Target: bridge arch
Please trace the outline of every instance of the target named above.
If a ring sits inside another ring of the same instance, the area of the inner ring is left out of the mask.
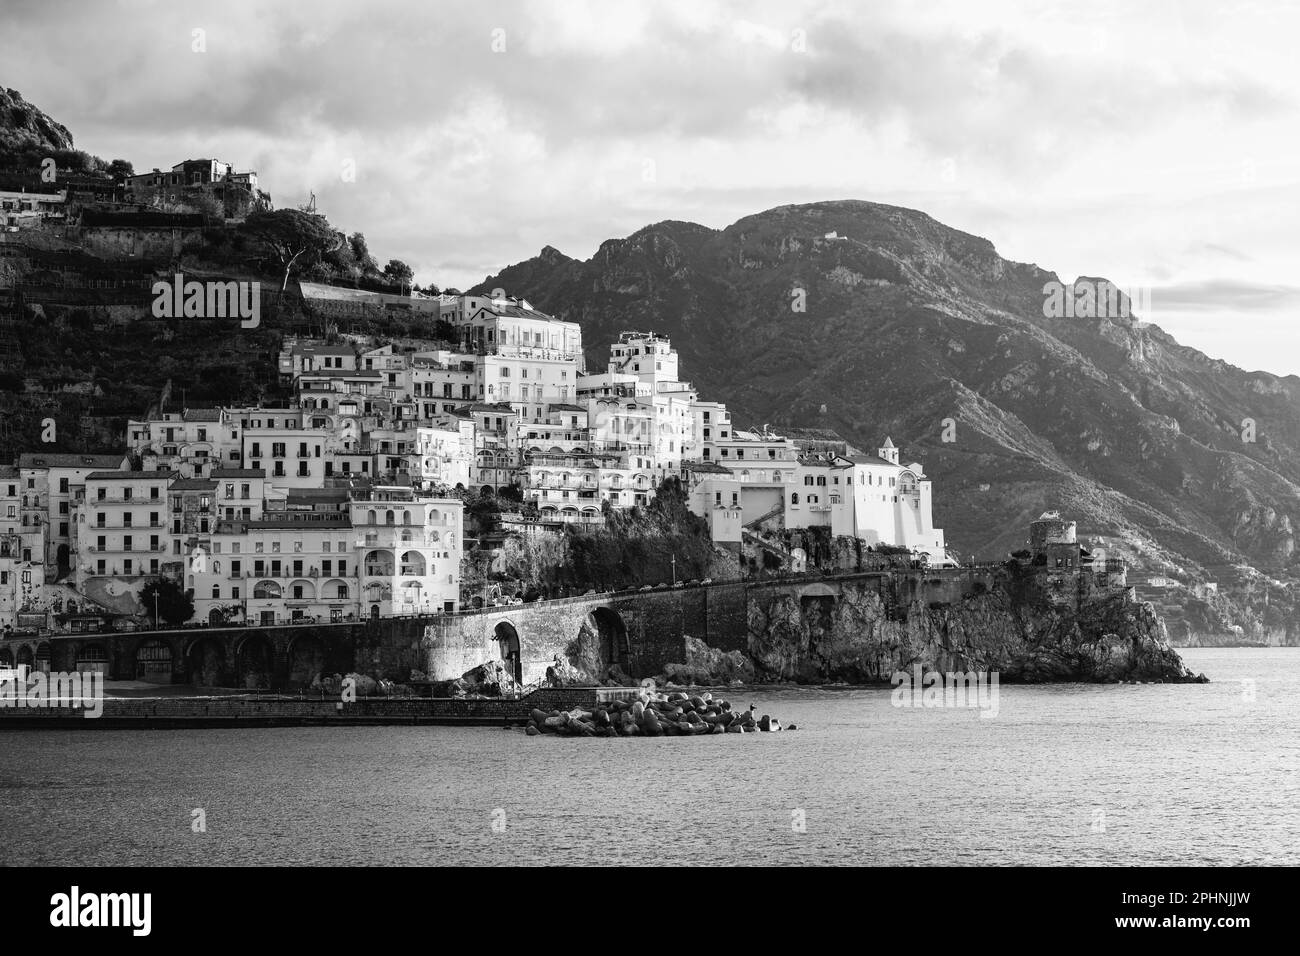
[[[184,653],[189,683],[198,686],[228,686],[225,645],[217,637],[205,636],[194,639]]]
[[[520,637],[513,623],[509,621],[499,621],[494,630],[494,635],[498,645],[499,657],[505,664],[516,682],[522,683],[523,675]]]
[[[255,631],[240,638],[235,654],[237,676],[240,686],[251,689],[270,687],[273,674],[274,651],[270,638],[263,631]]]
[[[173,652],[170,643],[162,638],[153,638],[140,643],[135,652],[135,679],[155,683],[167,684],[172,682]]]
[[[309,687],[318,682],[326,667],[326,649],[320,638],[310,634],[300,634],[293,637],[288,646],[288,656],[289,668],[288,681],[291,686]]]
[[[582,667],[598,677],[603,677],[610,668],[616,665],[625,670],[630,666],[630,656],[626,625],[621,615],[611,607],[602,605],[591,610],[584,617],[581,623],[571,658],[576,658]]]

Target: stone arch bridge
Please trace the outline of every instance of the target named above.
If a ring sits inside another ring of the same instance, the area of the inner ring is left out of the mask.
[[[992,571],[962,570],[867,572],[637,591],[609,592],[431,617],[396,617],[355,623],[188,629],[0,638],[0,664],[23,664],[50,671],[103,670],[109,679],[256,689],[307,687],[317,677],[354,671],[401,682],[417,669],[435,680],[450,680],[483,663],[503,659],[523,684],[542,678],[557,656],[597,675],[616,665],[633,678],[662,673],[666,664],[684,661],[687,634],[723,651],[748,649],[751,605],[784,597],[795,601],[806,618],[826,614],[847,587],[870,587],[900,611],[912,602],[954,602],[978,580],[991,587]]]

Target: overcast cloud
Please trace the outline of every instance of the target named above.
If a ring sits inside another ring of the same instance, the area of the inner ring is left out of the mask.
[[[257,171],[279,207],[303,203],[310,191],[336,226],[365,232],[376,255],[412,263],[419,281],[466,287],[548,245],[587,259],[601,242],[663,219],[693,220],[715,228],[781,203],[856,198],[920,208],[953,227],[989,238],[1002,255],[1072,276],[1105,275],[1125,287],[1152,287],[1153,319],[1186,343],[1244,367],[1299,374],[1293,265],[1300,258],[1295,37],[1300,35],[1300,10],[1253,3],[969,3],[631,2],[282,2],[199,4],[137,0],[92,4],[6,0],[0,15],[0,84],[16,89],[73,131],[78,147],[146,169],[211,155]],[[206,53],[192,51],[195,29],[205,30]],[[344,162],[355,162],[356,182],[341,179]]]

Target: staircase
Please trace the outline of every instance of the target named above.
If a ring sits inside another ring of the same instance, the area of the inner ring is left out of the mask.
[[[784,515],[784,500],[782,502],[762,515],[744,524],[744,528],[748,529],[757,527],[765,521],[778,515]]]
[[[748,543],[752,544],[778,556],[784,564],[789,564],[792,559],[792,554],[787,550],[767,542],[755,533],[746,530],[742,532],[744,540]]]

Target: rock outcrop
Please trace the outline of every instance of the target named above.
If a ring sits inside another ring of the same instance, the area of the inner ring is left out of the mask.
[[[996,587],[938,607],[915,601],[900,608],[864,582],[845,582],[840,599],[821,607],[786,594],[751,604],[747,652],[724,653],[688,637],[686,663],[668,668],[664,677],[683,684],[718,685],[751,680],[808,683],[886,683],[894,673],[920,665],[924,671],[996,671],[1005,682],[1204,681],[1187,668],[1169,642],[1164,625],[1150,604],[1130,600],[1124,591],[1084,602],[1075,610],[1016,594],[1013,588]]]

